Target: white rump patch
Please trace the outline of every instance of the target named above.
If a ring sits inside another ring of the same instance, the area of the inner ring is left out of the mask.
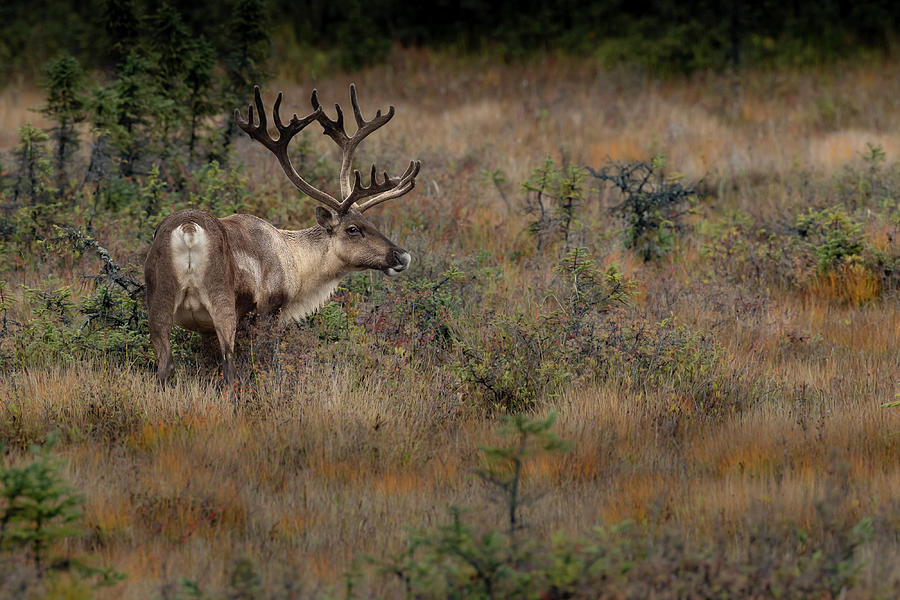
[[[170,238],[173,269],[178,285],[175,301],[174,322],[190,329],[199,330],[208,330],[213,328],[212,320],[207,309],[208,302],[203,285],[203,280],[209,261],[209,241],[207,233],[197,224],[192,222],[181,225],[173,230]]]
[[[196,287],[201,284],[209,261],[208,250],[208,236],[204,229],[195,223],[188,223],[175,228],[171,235],[171,245],[172,261],[175,274],[181,287],[191,286]]]

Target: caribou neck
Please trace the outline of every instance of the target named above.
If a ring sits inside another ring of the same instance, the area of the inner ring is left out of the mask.
[[[284,324],[302,319],[314,312],[324,304],[332,294],[343,277],[352,270],[331,253],[327,231],[319,225],[307,229],[297,230],[278,230],[285,244],[286,253],[281,254],[285,276],[285,301],[283,305],[281,319]]]

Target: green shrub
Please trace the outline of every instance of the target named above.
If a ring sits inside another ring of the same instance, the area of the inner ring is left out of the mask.
[[[334,341],[346,339],[360,333],[360,329],[356,324],[354,316],[359,299],[352,294],[348,293],[339,295],[308,317],[308,322],[313,328],[320,340],[329,341]]]
[[[837,206],[828,209],[816,210],[811,208],[805,213],[798,215],[796,222],[797,231],[815,257],[817,267],[820,273],[833,270],[845,264],[862,261],[865,248],[865,243],[862,225]]]
[[[79,532],[72,525],[83,516],[80,510],[83,500],[60,476],[61,462],[48,453],[55,442],[51,441],[43,447],[31,447],[36,460],[22,467],[3,467],[0,471],[0,499],[3,503],[0,515],[0,550],[8,552],[26,548],[39,570],[47,568],[47,549],[57,540],[75,535]]]
[[[188,189],[187,206],[193,207],[219,214],[230,214],[247,210],[246,201],[249,195],[247,188],[247,178],[237,169],[223,169],[215,160],[198,169],[185,184]]]
[[[839,201],[851,212],[862,208],[877,209],[896,201],[900,185],[897,168],[887,168],[887,155],[880,145],[867,143],[865,151],[856,159],[848,162],[835,176],[834,183]]]
[[[555,269],[556,285],[548,291],[548,305],[535,315],[518,312],[488,311],[466,321],[456,321],[452,329],[456,359],[450,366],[466,387],[475,404],[490,411],[517,412],[531,407],[541,398],[554,395],[564,385],[579,377],[593,376],[605,350],[596,344],[598,319],[616,308],[627,304],[634,286],[612,265],[604,271],[598,269],[593,259],[584,248],[573,248],[567,252]]]
[[[31,318],[18,326],[12,341],[14,348],[13,354],[0,355],[10,364],[44,365],[66,363],[87,358],[147,364],[152,356],[145,312],[143,305],[143,285],[113,260],[108,251],[93,238],[78,228],[57,228],[58,234],[43,246],[54,253],[80,256],[88,252],[95,255],[102,261],[99,273],[91,278],[96,282],[92,292],[76,302],[69,286],[41,289],[22,286],[25,304],[31,313]]]
[[[542,166],[534,170],[522,186],[526,193],[525,210],[534,220],[528,224],[527,230],[535,239],[538,252],[553,241],[561,240],[568,250],[573,229],[577,224],[577,214],[584,202],[583,169],[579,167],[570,165],[556,166],[552,158],[548,156]]]
[[[548,319],[527,317],[523,315],[494,314],[481,316],[478,329],[455,332],[457,360],[450,366],[466,387],[477,405],[491,412],[514,413],[531,408],[540,397],[553,394],[572,378],[567,358],[556,330]]]
[[[764,289],[771,286],[812,293],[819,297],[856,305],[875,299],[900,287],[900,248],[894,240],[896,225],[891,222],[892,207],[885,205],[886,210],[866,209],[865,214],[851,212],[840,206],[819,209],[809,208],[795,216],[792,224],[787,226],[776,223],[754,223],[746,215],[730,214],[709,229],[703,251],[710,269],[718,276]],[[886,236],[879,241],[868,232],[881,230]]]
[[[564,282],[564,293],[568,298],[566,304],[566,318],[570,323],[570,327],[575,327],[579,321],[590,313],[606,313],[617,307],[627,305],[635,288],[635,283],[626,279],[621,271],[613,263],[604,272],[598,269],[595,261],[586,248],[575,248],[568,251],[561,261],[554,269]]]
[[[671,319],[652,322],[628,308],[635,286],[613,265],[602,271],[583,247],[570,250],[555,268],[556,280],[547,293],[547,304],[537,313],[486,311],[462,321],[455,321],[452,330],[456,359],[448,365],[458,377],[473,405],[489,412],[513,413],[528,409],[575,381],[593,380],[617,383],[655,400],[646,409],[657,415],[717,419],[740,407],[740,395],[732,393],[739,378],[728,367],[724,350],[711,334],[692,330]]]

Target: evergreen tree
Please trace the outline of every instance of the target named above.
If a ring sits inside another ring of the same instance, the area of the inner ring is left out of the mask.
[[[14,156],[16,160],[16,182],[14,188],[14,203],[27,198],[33,201],[43,202],[47,200],[50,190],[51,172],[50,151],[47,145],[49,138],[43,131],[32,126],[29,121],[19,129],[19,142],[14,151]]]
[[[84,73],[77,59],[68,53],[61,55],[49,63],[44,72],[44,87],[47,92],[47,103],[39,111],[55,121],[56,125],[51,131],[55,147],[53,163],[57,178],[57,186],[64,189],[68,162],[79,146],[79,137],[76,125],[85,119]]]
[[[262,84],[267,77],[263,65],[268,57],[270,42],[268,34],[268,10],[264,0],[237,0],[232,12],[232,18],[227,27],[225,38],[225,47],[229,48],[225,60],[225,81],[220,93],[222,100],[222,108],[227,115],[231,115],[234,109],[249,103],[253,86]],[[224,134],[223,149],[227,150],[237,129],[233,119],[227,118]]]
[[[22,467],[0,467],[0,549],[7,550],[24,547],[29,549],[39,571],[45,567],[46,552],[51,543],[79,532],[73,525],[82,515],[80,508],[83,500],[61,477],[60,472],[62,464],[60,460],[50,455],[49,450],[53,445],[53,439],[44,448],[31,447],[36,460]]]
[[[216,64],[214,50],[204,37],[200,37],[191,45],[185,77],[185,85],[187,90],[189,118],[188,125],[188,156],[190,161],[194,159],[199,136],[204,126],[206,119],[219,113],[220,107],[215,96],[215,91],[213,85],[213,74]]]
[[[165,85],[176,86],[183,85],[181,78],[187,69],[192,42],[189,31],[177,9],[168,3],[162,3],[149,19],[148,26],[148,38],[151,51],[154,55],[155,62],[153,68],[156,75]],[[179,96],[179,90],[170,88],[166,91],[171,95]]]
[[[118,69],[129,53],[129,48],[133,47],[139,35],[139,23],[134,0],[105,0],[103,7],[103,21],[106,35],[105,46],[108,56],[112,63]]]
[[[95,90],[92,99],[92,107],[94,114],[94,123],[100,137],[108,136],[110,148],[117,153],[117,160],[122,173],[127,176],[135,174],[144,155],[161,150],[164,136],[160,131],[159,123],[166,121],[172,101],[163,96],[155,78],[151,74],[150,59],[132,50],[121,64],[118,78],[108,87]]]
[[[161,149],[164,157],[170,157],[178,152],[180,128],[188,119],[190,92],[188,88],[187,78],[196,45],[178,10],[168,3],[162,3],[149,20],[148,35],[152,70],[160,96],[166,99],[166,106],[157,115],[163,143]]]

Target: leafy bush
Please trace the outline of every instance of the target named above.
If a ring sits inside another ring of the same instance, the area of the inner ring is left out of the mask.
[[[557,301],[535,314],[486,310],[476,317],[455,321],[451,329],[456,358],[449,366],[460,379],[475,405],[492,412],[517,412],[530,408],[541,398],[554,395],[563,385],[577,378],[594,374],[594,368],[602,359],[597,354],[602,350],[593,343],[595,330],[595,315],[607,313],[615,307],[627,303],[633,287],[613,265],[602,272],[584,248],[573,248],[557,265],[555,287],[547,293]]]
[[[635,286],[613,265],[600,270],[584,248],[574,248],[559,262],[555,284],[548,292],[548,305],[538,314],[486,312],[473,319],[474,326],[457,322],[453,329],[457,359],[449,365],[459,378],[474,405],[492,412],[517,412],[534,407],[539,400],[555,395],[563,386],[577,380],[612,381],[661,401],[645,405],[648,411],[658,416],[717,419],[740,407],[740,395],[732,393],[739,378],[727,367],[724,351],[711,334],[693,331],[670,318],[654,323],[628,309]]]
[[[811,293],[817,297],[856,306],[900,289],[900,247],[896,242],[896,224],[891,222],[890,212],[867,210],[854,213],[838,205],[827,208],[809,208],[797,214],[790,226],[777,223],[756,224],[743,214],[731,214],[713,226],[704,251],[709,258],[709,264],[716,273],[733,281],[749,283],[758,287],[774,286]],[[881,239],[874,237],[873,232],[881,233]]]
[[[486,330],[456,332],[458,359],[451,366],[466,386],[477,405],[491,412],[517,412],[531,408],[540,396],[554,393],[565,383],[571,379],[565,353],[560,344],[560,338],[550,322],[542,318],[534,319],[519,315],[487,314]]]
[[[458,286],[464,275],[456,263],[450,263],[446,270],[434,277],[409,278],[393,289],[391,302],[376,310],[375,314],[366,321],[368,330],[384,340],[389,349],[401,348],[410,351],[416,348],[431,347],[437,352],[447,349],[452,343],[451,322],[460,313],[461,301]]]
[[[865,238],[862,224],[838,207],[819,210],[810,209],[807,213],[798,215],[796,227],[803,242],[815,261],[816,274],[809,283],[809,287],[816,295],[839,299],[845,303],[858,305],[878,297],[881,293],[881,282],[876,273],[876,261],[881,261],[881,271],[890,277],[896,265],[887,266],[884,261],[893,262],[890,257],[883,254],[877,257]]]

